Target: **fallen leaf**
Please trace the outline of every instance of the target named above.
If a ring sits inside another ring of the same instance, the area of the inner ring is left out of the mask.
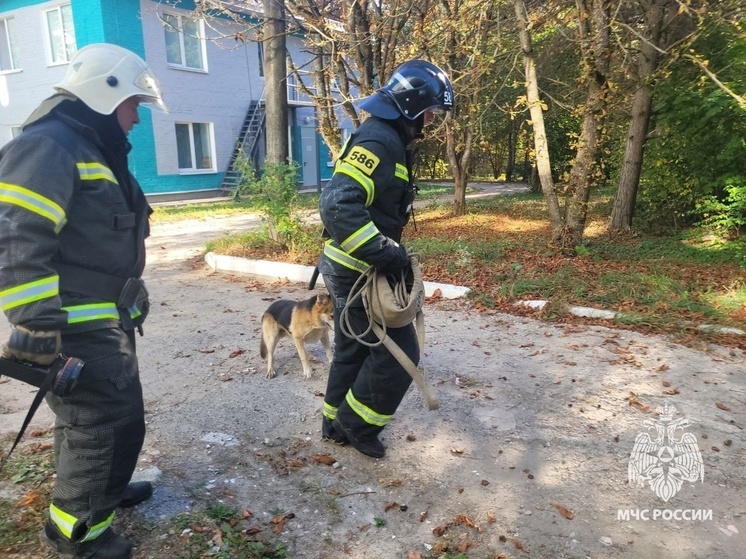
[[[27,507],[32,505],[40,499],[41,495],[38,491],[30,491],[20,500],[18,504],[22,507]]]
[[[199,352],[205,354],[209,354],[214,353],[215,350],[211,348],[204,348],[198,350]]]
[[[287,520],[292,518],[295,516],[291,513],[292,514],[284,514],[278,515],[274,517],[270,520],[270,523],[273,524],[272,531],[277,534],[281,533]]]
[[[50,433],[52,431],[49,429],[32,429],[28,434],[32,437],[41,437],[46,435]]]
[[[447,552],[449,548],[449,544],[446,542],[436,542],[433,546],[432,551],[435,556],[439,556]]]
[[[459,524],[466,525],[475,529],[478,531],[481,531],[481,528],[465,515],[458,515],[454,517],[454,523]]]
[[[473,545],[472,542],[466,541],[462,541],[464,542],[459,543],[457,547],[457,551],[460,553],[464,553]]]
[[[304,460],[300,459],[291,459],[293,460],[289,460],[285,463],[290,467],[293,467],[298,468],[303,467],[306,465]]]
[[[442,526],[438,526],[433,529],[433,534],[437,537],[438,537],[442,536],[445,531],[447,530],[448,526],[446,525],[440,525]]]
[[[245,353],[245,350],[243,349],[237,349],[229,354],[229,358],[233,358],[243,354]]]
[[[459,448],[452,448],[451,451],[451,453],[458,455],[460,455],[464,453],[464,450]]]
[[[407,555],[407,559],[422,559],[422,556],[419,552],[415,551],[409,551]]]
[[[328,465],[332,465],[337,461],[329,455],[321,454],[316,454],[311,457],[315,462]]]
[[[555,503],[551,504],[557,509],[560,514],[566,518],[566,519],[571,520],[574,518],[574,513],[565,507],[559,504],[553,504]]]
[[[254,515],[253,514],[253,513],[247,509],[243,509],[242,514],[242,518],[247,519]]]
[[[391,509],[399,506],[398,503],[394,502],[388,502],[384,507],[384,511],[387,512]]]
[[[420,522],[424,522],[427,519],[428,515],[428,511],[425,511],[421,513],[419,519]]]
[[[496,517],[492,512],[488,512],[487,515],[487,521],[490,523],[495,523],[496,521]]]
[[[679,388],[673,387],[672,388],[668,388],[664,390],[663,389],[663,394],[670,395],[675,395],[680,393],[678,389]]]
[[[514,538],[508,538],[514,545],[517,549],[525,552],[528,553],[528,549],[518,540]]]
[[[714,405],[716,405],[716,407],[724,411],[731,411],[731,408],[724,404],[718,402]]]
[[[235,496],[227,487],[223,486],[221,490],[222,494],[231,497],[235,497]]]

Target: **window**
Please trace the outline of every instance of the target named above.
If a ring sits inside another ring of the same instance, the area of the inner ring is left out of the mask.
[[[69,62],[76,51],[75,31],[73,21],[71,5],[66,4],[45,12],[50,50],[50,59],[52,64],[59,64]]]
[[[177,144],[178,166],[181,171],[214,171],[213,157],[212,125],[208,123],[175,123]]]
[[[10,129],[12,138],[16,138],[17,137],[21,134],[22,130],[21,126],[10,126]]]
[[[19,62],[17,57],[19,48],[17,38],[15,31],[15,23],[13,18],[0,19],[0,72],[7,71],[16,70],[20,68]]]
[[[180,15],[163,14],[167,59],[169,65],[184,68],[206,70],[206,64],[203,38],[203,22]]]

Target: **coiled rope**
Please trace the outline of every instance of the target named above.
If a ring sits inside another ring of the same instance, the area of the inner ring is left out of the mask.
[[[402,270],[399,277],[393,283],[388,279],[394,276],[378,273],[372,265],[356,280],[340,316],[340,330],[346,336],[368,347],[376,347],[383,344],[404,368],[417,385],[425,398],[429,409],[433,410],[439,407],[438,401],[426,380],[423,367],[415,365],[402,349],[387,334],[387,328],[401,328],[414,323],[417,337],[420,355],[424,352],[424,316],[422,312],[424,301],[424,284],[418,259],[415,254],[410,253],[410,266]],[[357,299],[361,299],[368,318],[368,324],[364,332],[354,332],[349,317],[349,310]],[[372,331],[379,339],[373,343],[364,339]]]

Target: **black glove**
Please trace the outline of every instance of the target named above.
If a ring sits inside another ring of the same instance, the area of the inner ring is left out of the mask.
[[[10,335],[8,342],[3,348],[2,354],[4,358],[26,361],[42,365],[50,365],[61,352],[61,336],[60,331],[32,331],[20,326],[15,326]]]
[[[388,261],[384,265],[377,268],[378,272],[388,275],[390,274],[397,275],[404,269],[410,265],[410,258],[404,246],[398,243],[396,255]]]

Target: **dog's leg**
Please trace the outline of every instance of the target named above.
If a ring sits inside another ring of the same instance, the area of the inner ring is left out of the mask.
[[[262,357],[267,357],[267,373],[266,378],[270,379],[274,377],[275,373],[273,361],[274,352],[280,338],[276,331],[274,331],[271,325],[263,320],[263,336],[261,350],[262,348]]]
[[[333,357],[333,353],[330,344],[328,333],[325,329],[320,336],[320,340],[324,348],[329,363],[331,364]]]
[[[305,379],[310,379],[313,371],[311,366],[310,366],[303,339],[302,337],[293,336],[294,341],[301,361],[303,371],[303,375]]]

